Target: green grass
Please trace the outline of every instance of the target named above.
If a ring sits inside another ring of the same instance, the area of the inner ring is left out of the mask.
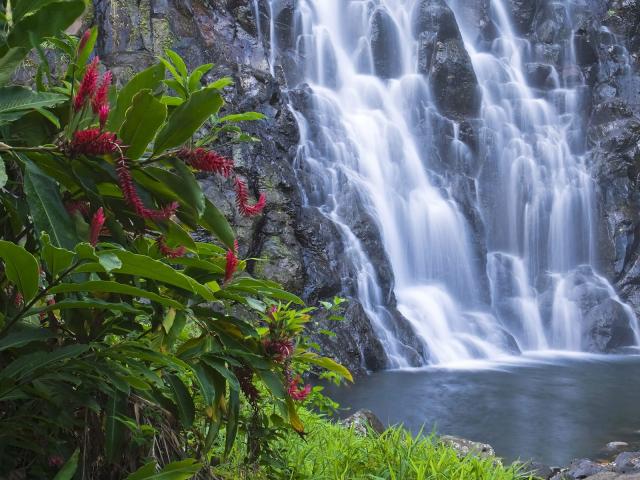
[[[522,472],[522,467],[517,465],[505,467],[494,459],[484,459],[473,456],[459,459],[455,451],[438,443],[434,436],[415,438],[403,428],[392,428],[381,435],[358,436],[351,428],[342,427],[316,415],[307,414],[303,416],[308,434],[304,440],[295,434],[288,435],[276,444],[283,456],[283,466],[276,471],[267,472],[264,467],[247,469],[242,466],[242,456],[238,454],[227,463],[219,466],[215,473],[226,479],[287,480],[360,480],[506,480],[527,479],[532,478]]]

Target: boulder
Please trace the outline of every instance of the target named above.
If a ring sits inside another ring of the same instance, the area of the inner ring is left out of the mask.
[[[606,299],[604,302],[590,310],[584,319],[583,332],[583,344],[587,351],[602,353],[607,353],[623,347],[635,345],[635,336],[631,324],[632,319],[629,316],[627,309],[619,302],[613,299]]]
[[[505,4],[508,9],[516,30],[520,34],[526,34],[530,32],[535,15],[538,8],[539,0],[508,0]]]
[[[464,457],[470,455],[475,455],[484,458],[495,457],[495,451],[491,445],[462,438],[448,435],[444,435],[439,438],[441,443],[455,450],[460,457]]]
[[[371,411],[366,409],[362,409],[357,411],[352,415],[341,421],[339,423],[354,430],[357,435],[366,436],[373,432],[376,434],[381,434],[385,431],[385,427],[377,416]]]
[[[402,57],[397,53],[401,50],[399,34],[395,23],[392,18],[384,7],[378,7],[372,14],[370,22],[370,36],[371,50],[375,74],[380,77],[385,79],[397,77],[402,73]]]
[[[628,452],[620,453],[613,462],[614,466],[614,470],[619,473],[628,474],[640,474],[640,452]]]

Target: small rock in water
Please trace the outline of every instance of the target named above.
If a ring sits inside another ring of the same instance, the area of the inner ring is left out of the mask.
[[[628,447],[629,445],[628,443],[620,441],[615,441],[607,443],[606,448],[609,450],[621,450]]]
[[[362,409],[355,412],[354,414],[339,422],[341,424],[348,427],[353,427],[355,432],[359,435],[366,436],[369,432],[369,428],[379,434],[384,432],[385,428],[379,418],[372,412],[366,409]]]
[[[560,472],[560,467],[553,467],[533,461],[531,461],[524,466],[524,471],[528,474],[532,475],[536,478],[539,478],[543,480],[548,480]]]
[[[447,446],[452,448],[461,456],[465,456],[472,454],[485,458],[486,457],[495,457],[495,451],[491,445],[447,435],[440,437],[440,441]]]

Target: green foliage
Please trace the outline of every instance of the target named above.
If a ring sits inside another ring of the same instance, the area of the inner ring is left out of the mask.
[[[247,462],[263,461],[271,451],[268,443],[287,429],[305,433],[297,409],[309,392],[297,376],[306,372],[332,371],[339,378],[352,379],[347,369],[317,354],[303,332],[313,309],[303,307],[301,299],[272,282],[254,279],[243,272],[246,263],[237,258],[234,233],[223,214],[206,198],[195,177],[196,168],[230,177],[232,167],[215,167],[222,157],[208,149],[218,141],[246,141],[234,122],[259,120],[262,115],[250,112],[219,117],[226,78],[206,85],[201,81],[213,65],[204,65],[191,72],[176,52],[133,77],[122,89],[106,94],[108,75],[100,75],[97,63],[87,64],[98,33],[92,28],[79,40],[62,33],[84,8],[84,1],[26,0],[2,12],[3,36],[0,41],[0,149],[2,153],[0,204],[0,476],[21,472],[29,478],[93,478],[168,479],[188,479],[201,469],[210,470],[212,447],[229,454],[242,438],[247,446]],[[35,90],[7,84],[12,72],[33,45],[41,54]],[[58,76],[52,73],[41,50],[44,39],[69,59],[69,68]],[[195,242],[194,232],[211,242]],[[197,156],[213,163],[192,163]],[[174,77],[165,80],[165,69]]]
[[[366,436],[359,435],[354,429],[330,422],[322,416],[303,411],[302,415],[309,433],[305,441],[290,433],[283,435],[273,443],[274,450],[279,453],[271,462],[256,470],[246,468],[240,448],[235,449],[229,462],[215,469],[215,474],[223,479],[272,480],[282,479],[299,480],[438,480],[443,479],[486,480],[518,480],[533,479],[518,465],[504,467],[494,458],[482,458],[471,455],[462,459],[448,446],[439,443],[436,436],[413,436],[401,427],[390,428],[381,435],[371,432]]]

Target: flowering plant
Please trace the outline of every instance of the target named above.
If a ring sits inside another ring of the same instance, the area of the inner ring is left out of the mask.
[[[301,333],[310,313],[299,298],[270,281],[253,279],[245,273],[238,242],[226,218],[204,194],[193,172],[219,175],[235,193],[237,210],[246,217],[260,215],[268,205],[265,193],[250,190],[230,159],[213,149],[222,132],[231,136],[231,141],[248,140],[238,128],[221,128],[221,124],[262,118],[256,113],[220,116],[227,78],[205,85],[201,79],[212,66],[207,64],[191,72],[175,52],[133,77],[118,91],[112,84],[112,76],[91,53],[98,34],[94,28],[78,39],[66,36],[49,40],[64,52],[70,64],[67,72],[57,79],[42,62],[38,70],[36,89],[0,83],[0,266],[0,475],[18,471],[30,477],[48,477],[60,468],[69,479],[76,470],[84,478],[121,478],[151,458],[132,478],[151,478],[157,462],[188,477],[209,464],[212,447],[222,435],[226,454],[234,447],[242,415],[241,398],[247,399],[252,411],[250,425],[285,424],[302,434],[304,429],[296,408],[311,392],[298,373],[312,368],[329,369],[350,380],[349,372],[337,363],[317,355]],[[16,9],[6,26],[9,40],[17,28],[32,28],[28,45],[42,43],[34,18],[54,14],[60,32],[76,18],[71,14],[47,8],[57,2],[30,2],[43,7],[27,13]],[[252,457],[261,439],[247,429]],[[194,241],[195,231],[212,242]],[[276,413],[263,416],[267,403]]]

